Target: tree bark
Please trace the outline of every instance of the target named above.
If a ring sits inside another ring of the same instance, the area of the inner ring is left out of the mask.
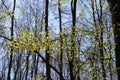
[[[48,17],[49,13],[48,8],[49,4],[49,0],[46,0],[45,13],[45,25],[46,39],[46,51],[45,49],[46,57],[46,72],[47,80],[51,80],[50,74],[51,72],[49,64],[50,64],[50,60],[49,49],[49,44],[48,40],[49,42],[49,37],[48,24]]]
[[[74,61],[75,49],[75,36],[76,22],[76,10],[77,0],[72,0],[71,3],[72,19],[72,26],[71,39],[71,51],[69,56],[69,60],[68,58],[69,62],[70,76],[70,80],[75,80],[74,71],[73,73],[74,69],[74,63],[73,65]]]
[[[28,54],[26,58],[26,69],[25,80],[29,80],[28,79],[27,76],[28,78],[29,67],[29,63],[30,51],[28,51]]]
[[[110,10],[112,15],[112,24],[114,33],[115,45],[115,50],[116,62],[116,66],[118,78],[118,80],[120,80],[120,0],[108,0],[109,6],[110,6]]]
[[[63,35],[62,30],[62,23],[61,10],[61,0],[58,0],[58,7],[59,19],[59,23],[60,35],[60,58],[59,63],[60,61],[59,65],[60,71],[60,75],[62,75],[63,65],[63,52],[62,45],[63,47],[63,42],[62,33]],[[61,76],[60,79],[61,80],[63,80]]]
[[[100,40],[99,45],[101,58],[101,62],[103,75],[103,80],[106,80],[106,74],[104,60],[104,53],[103,48],[104,50],[103,45],[103,29],[104,27],[102,19],[103,14],[102,9],[102,0],[99,0],[100,4],[100,15],[99,19],[100,31]]]
[[[11,32],[11,40],[15,39],[14,38],[13,35],[14,37],[14,31],[13,33],[14,29],[14,15],[16,3],[16,0],[14,0],[13,6],[13,10],[11,16],[11,30],[10,28]],[[8,72],[7,80],[11,80],[10,73],[11,75],[12,62],[13,52],[13,48],[11,48],[10,59],[9,65]]]

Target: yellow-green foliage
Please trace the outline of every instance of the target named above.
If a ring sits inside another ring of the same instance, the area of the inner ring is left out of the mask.
[[[14,52],[15,53],[19,51],[20,52],[24,52],[24,50],[31,50],[29,51],[33,52],[37,50],[44,50],[46,47],[47,46],[49,45],[49,50],[55,49],[59,49],[60,45],[58,44],[60,44],[59,40],[54,38],[56,34],[53,32],[51,31],[53,30],[49,31],[49,34],[53,35],[49,37],[47,37],[48,39],[48,43],[46,43],[46,39],[47,41],[45,34],[47,33],[44,32],[40,33],[36,36],[34,32],[32,31],[27,30],[29,29],[24,28],[20,28],[19,32],[16,34],[16,36],[13,41],[9,41],[9,40],[5,43],[8,45],[12,48],[13,48]],[[51,54],[51,56],[55,55],[57,54]],[[10,53],[10,50],[7,51]]]
[[[40,48],[41,46],[43,48],[44,47],[43,45],[44,43],[40,41],[42,40],[38,40],[38,38],[34,36],[36,35],[32,32],[24,28],[21,28],[18,33],[16,39],[15,37],[14,41],[7,41],[7,43],[10,47],[14,48],[15,52],[17,50],[22,51],[26,49],[28,49],[33,52],[34,51]],[[44,37],[43,36],[43,38],[44,38]]]

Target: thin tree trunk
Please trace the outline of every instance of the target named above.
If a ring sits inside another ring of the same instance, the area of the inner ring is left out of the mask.
[[[11,17],[11,30],[10,28],[11,32],[11,40],[15,39],[14,38],[14,31],[13,33],[14,29],[14,15],[16,3],[16,0],[14,0],[13,7],[13,9]],[[9,65],[8,72],[7,80],[11,80],[10,73],[11,75],[12,62],[13,52],[13,48],[11,48],[10,59]]]
[[[20,67],[21,59],[21,54],[18,53],[18,57],[17,64],[17,68],[15,72],[14,79],[15,80],[16,80],[18,71]]]
[[[103,15],[102,10],[102,1],[100,0],[100,16],[99,20],[100,30],[100,40],[99,45],[101,58],[102,69],[103,75],[103,80],[106,80],[106,74],[104,60],[104,55],[103,48],[104,50],[103,45],[103,27],[104,29],[103,25],[104,27],[102,20],[102,15],[103,17],[102,13]]]
[[[45,25],[46,39],[46,51],[45,49],[46,57],[46,72],[47,80],[51,80],[50,74],[51,72],[49,64],[50,64],[50,60],[49,49],[49,37],[48,24],[48,17],[49,13],[48,8],[49,4],[49,0],[46,0],[45,13]]]
[[[74,61],[75,49],[75,40],[74,42],[75,38],[75,34],[76,24],[76,10],[77,0],[72,0],[71,3],[72,19],[72,27],[71,40],[71,54],[69,56],[69,62],[70,76],[70,80],[74,80],[75,79],[74,75],[74,71],[73,73],[74,69],[74,63],[73,65]]]
[[[26,58],[26,69],[25,80],[29,79],[26,77],[28,77],[29,65],[29,61],[30,51],[28,51],[28,54]]]
[[[60,61],[59,65],[60,71],[60,75],[62,75],[62,72],[63,68],[62,70],[63,65],[62,61],[63,62],[62,60],[63,56],[63,51],[62,46],[63,44],[62,33],[63,35],[62,30],[62,23],[61,10],[61,0],[58,0],[58,5],[59,17],[59,23],[60,35]],[[63,80],[61,76],[60,79],[61,80]]]
[[[37,58],[35,68],[35,76],[37,76],[38,70],[38,66],[39,60],[39,56],[37,56]]]
[[[94,0],[91,0],[91,5],[93,13],[92,12],[93,16],[93,20],[95,28],[96,33],[95,40],[96,41],[98,41],[98,30],[95,16],[95,4]],[[93,69],[94,72],[93,73],[92,80],[96,80],[97,78],[97,73],[95,77],[95,71],[97,71],[95,67],[95,61],[93,61],[92,65],[92,66],[94,70]],[[95,45],[95,48],[93,56],[93,60],[95,59],[96,51],[95,50],[97,49],[97,45]]]

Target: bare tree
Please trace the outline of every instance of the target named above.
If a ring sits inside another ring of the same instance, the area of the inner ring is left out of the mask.
[[[10,14],[11,20],[11,30],[10,28],[11,32],[11,40],[15,39],[14,38],[14,16],[16,4],[16,0],[14,0],[13,5],[13,9],[11,15]],[[9,63],[8,72],[7,80],[11,80],[10,73],[11,75],[12,63],[13,51],[13,49],[11,47],[10,59]]]
[[[46,72],[47,80],[51,80],[51,79],[50,72],[51,74],[49,63],[50,65],[50,58],[49,45],[49,36],[48,23],[48,19],[49,11],[48,10],[49,6],[48,8],[49,4],[49,0],[46,0],[46,1],[45,5],[46,3],[45,10],[45,25],[46,39],[46,52],[45,50],[46,56]]]

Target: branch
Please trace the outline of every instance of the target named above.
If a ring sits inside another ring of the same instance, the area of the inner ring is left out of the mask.
[[[62,77],[63,80],[66,80],[64,78],[57,69],[50,64],[48,64],[60,77]],[[40,55],[38,51],[33,51],[43,60],[46,64],[46,59],[42,56]]]
[[[6,5],[3,0],[1,0],[3,5],[4,5],[6,9],[7,9],[7,14],[10,15],[11,18],[11,15],[8,11],[9,11],[8,7]]]
[[[4,37],[2,38],[9,40],[10,41],[12,40],[4,36],[0,35],[0,37]]]

